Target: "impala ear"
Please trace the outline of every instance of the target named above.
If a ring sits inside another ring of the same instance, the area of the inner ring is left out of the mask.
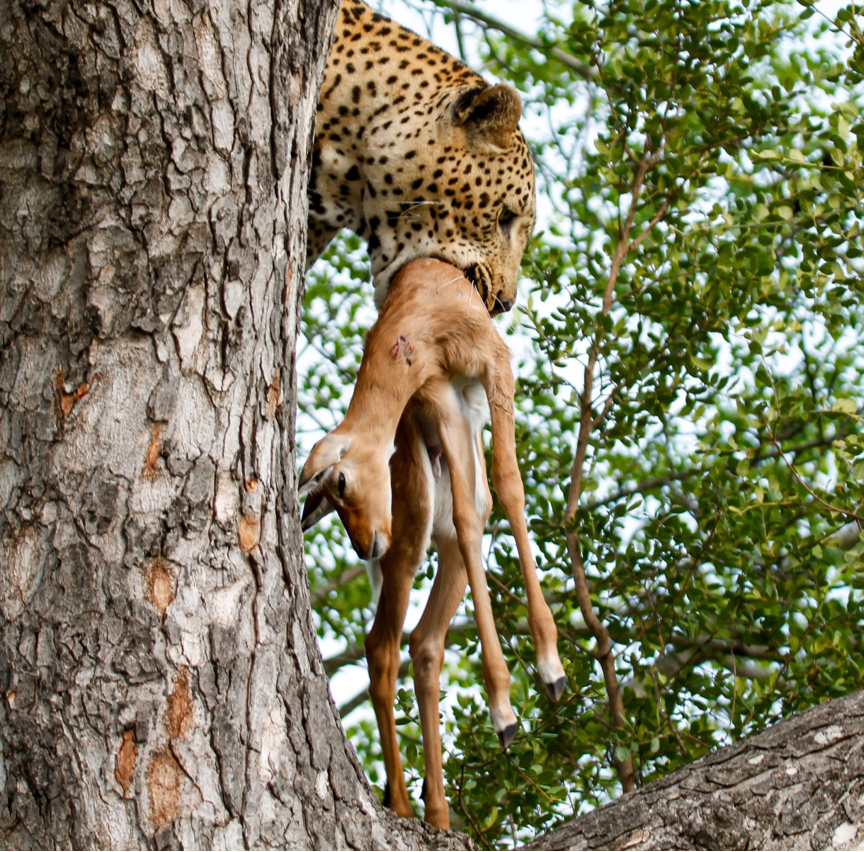
[[[333,466],[332,464],[316,471],[310,475],[307,471],[308,465],[308,461],[301,472],[298,487],[298,494],[300,498],[305,497],[320,489],[322,483],[326,476]]]
[[[348,441],[345,437],[331,433],[329,433],[316,444],[306,461],[300,475],[299,484],[299,493],[301,497],[309,494],[320,486],[332,467],[341,460],[348,447]]]
[[[334,511],[333,506],[322,489],[310,494],[305,501],[301,523],[301,528],[304,533],[324,517]]]
[[[462,95],[452,107],[453,121],[458,126],[463,126],[475,140],[483,140],[503,150],[511,148],[513,137],[522,114],[522,104],[520,96],[510,85],[502,83],[486,88],[469,90]]]

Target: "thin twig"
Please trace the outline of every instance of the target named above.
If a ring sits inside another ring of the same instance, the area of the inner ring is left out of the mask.
[[[810,487],[803,479],[793,465],[787,458],[774,435],[773,430],[771,430],[770,435],[771,441],[777,451],[779,456],[786,465],[793,477],[798,483],[809,495],[826,509],[831,512],[842,515],[853,521],[860,523],[864,523],[864,515],[860,515],[857,511],[851,511],[834,505],[825,500]]]
[[[473,828],[476,837],[482,838],[483,834],[473,819],[469,810],[465,804],[463,793],[464,787],[464,777],[465,767],[463,763],[461,767],[460,781],[458,793],[460,809]]]
[[[690,755],[684,744],[679,732],[668,715],[663,708],[664,703],[660,692],[658,680],[653,668],[649,668],[649,673],[653,683],[657,707],[659,713],[678,744],[681,755],[687,760]]]

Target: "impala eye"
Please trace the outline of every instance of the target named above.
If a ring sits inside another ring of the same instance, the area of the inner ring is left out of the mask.
[[[346,479],[344,473],[340,472],[337,483],[338,494],[340,498],[344,498],[344,494],[346,486]]]

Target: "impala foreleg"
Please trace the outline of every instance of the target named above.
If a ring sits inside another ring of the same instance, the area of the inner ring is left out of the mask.
[[[557,628],[539,582],[534,559],[530,546],[526,520],[524,488],[517,460],[513,408],[514,384],[507,351],[502,345],[502,354],[487,385],[491,416],[493,451],[492,479],[499,500],[509,521],[517,547],[527,598],[528,623],[536,648],[538,673],[550,698],[554,701],[559,701],[566,684],[566,678],[557,650]]]
[[[378,725],[387,779],[387,785],[384,803],[402,817],[411,817],[413,813],[404,779],[396,731],[394,712],[397,676],[400,664],[400,649],[402,629],[414,576],[414,566],[399,565],[398,553],[392,553],[392,549],[381,560],[383,583],[373,626],[365,640],[365,646],[370,678],[370,694]]]
[[[427,605],[419,622],[410,637],[410,651],[413,663],[415,687],[419,708],[423,742],[425,770],[424,796],[426,821],[440,829],[449,828],[449,809],[444,790],[439,709],[440,675],[443,662],[448,627],[465,594],[467,576],[457,541],[442,539],[438,541],[438,568]]]
[[[379,561],[382,580],[381,593],[373,626],[366,639],[366,648],[370,679],[370,693],[378,724],[387,778],[387,793],[384,803],[401,816],[412,816],[412,810],[405,782],[396,733],[394,710],[396,693],[396,683],[400,662],[399,651],[404,621],[414,577],[426,553],[431,535],[433,509],[431,488],[427,473],[428,461],[418,428],[407,410],[398,424],[395,440],[395,451],[390,461],[392,497],[392,545]]]
[[[439,430],[443,452],[449,468],[453,505],[453,520],[472,595],[482,654],[482,665],[491,718],[502,748],[508,747],[517,731],[517,720],[510,703],[509,692],[510,678],[497,632],[481,556],[484,521],[477,513],[474,490],[476,479],[474,455],[472,445],[474,439],[468,422],[464,417],[442,410]]]

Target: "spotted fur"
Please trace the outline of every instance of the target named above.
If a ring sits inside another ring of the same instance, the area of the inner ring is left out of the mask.
[[[375,304],[382,305],[393,274],[413,259],[433,256],[457,266],[472,281],[492,314],[509,309],[515,300],[520,262],[535,223],[534,169],[527,145],[517,126],[522,110],[520,96],[506,83],[492,86],[458,60],[356,0],[343,0],[337,16],[335,40],[327,65],[318,108],[312,173],[309,186],[308,267],[343,226],[367,240],[375,287]]]

